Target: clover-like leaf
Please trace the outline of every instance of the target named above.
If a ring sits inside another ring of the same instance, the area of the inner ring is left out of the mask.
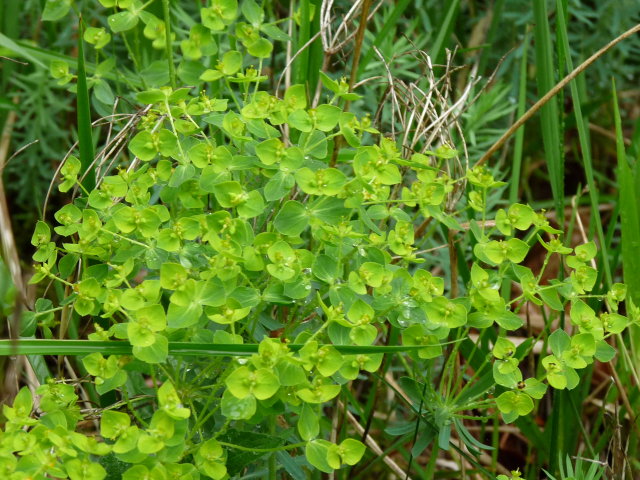
[[[438,326],[443,326],[449,328],[456,328],[465,325],[467,318],[467,311],[464,305],[459,303],[455,303],[442,296],[438,296],[433,299],[433,301],[425,306],[425,311],[430,322]]]
[[[215,480],[222,480],[227,474],[227,469],[225,463],[225,457],[224,452],[219,442],[213,438],[201,443],[194,456],[195,464],[199,471]]]
[[[245,366],[241,366],[233,371],[227,378],[225,383],[230,392],[239,399],[243,399],[251,395],[260,400],[264,400],[271,397],[278,391],[280,384],[277,376],[272,372],[265,368],[253,370]]]
[[[101,416],[100,429],[100,433],[103,437],[114,440],[124,434],[131,425],[131,419],[127,414],[111,410],[105,410]]]
[[[201,19],[203,25],[213,31],[218,31],[222,30],[236,19],[238,6],[236,0],[212,0],[209,7],[201,9]]]
[[[503,393],[496,399],[496,403],[499,409],[502,413],[508,414],[515,411],[520,417],[529,414],[533,409],[534,405],[531,397],[525,393],[514,391],[508,391]]]

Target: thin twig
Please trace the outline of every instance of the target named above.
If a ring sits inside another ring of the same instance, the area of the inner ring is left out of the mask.
[[[607,44],[591,56],[560,81],[539,100],[508,129],[489,149],[478,161],[475,166],[483,164],[498,150],[503,146],[510,137],[544,105],[574,79],[605,53],[620,42],[625,39],[640,31],[640,24],[637,25],[628,30]]]
[[[364,439],[366,444],[377,456],[381,456],[384,463],[400,478],[404,478],[407,480],[411,480],[411,478],[405,475],[405,473],[395,461],[387,455],[385,455],[382,449],[374,439],[369,434]],[[346,415],[348,420],[353,426],[358,434],[359,435],[364,435],[364,426],[363,428],[351,412],[347,408]],[[341,407],[341,402],[339,404]]]

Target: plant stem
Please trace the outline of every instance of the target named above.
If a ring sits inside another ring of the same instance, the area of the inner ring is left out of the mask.
[[[302,442],[293,444],[283,445],[279,447],[269,448],[263,448],[247,447],[239,445],[229,443],[221,441],[217,441],[220,445],[225,447],[249,452],[256,452],[265,453],[281,451],[290,450],[306,446],[306,442]]]

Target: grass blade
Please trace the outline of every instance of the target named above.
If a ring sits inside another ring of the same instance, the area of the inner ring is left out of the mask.
[[[605,281],[607,286],[611,286],[612,282],[612,278],[610,266],[601,218],[599,214],[599,195],[597,186],[595,182],[591,154],[591,150],[588,132],[585,120],[582,114],[581,103],[582,105],[582,97],[578,88],[577,79],[570,81],[571,96],[573,101],[574,112],[585,173],[589,192],[589,196],[593,218],[595,222],[596,232],[600,246],[600,253],[605,275]],[[562,0],[557,0],[558,39],[560,48],[565,58],[567,68],[570,72],[574,70],[570,52],[567,32],[566,17],[566,10]]]
[[[517,131],[515,135],[515,140],[513,157],[512,172],[510,181],[509,200],[511,204],[516,203],[518,199],[518,194],[522,161],[525,127],[523,124]],[[517,112],[517,118],[520,118],[525,113],[526,105],[527,84],[528,50],[530,33],[527,29],[523,43],[522,56],[520,68],[519,88]]]
[[[94,152],[89,97],[84,60],[83,42],[83,37],[84,31],[82,23],[82,17],[79,21],[78,44],[77,75],[77,113],[78,135],[81,165],[83,176],[82,185],[88,191],[94,190],[95,184],[95,172],[92,168],[92,164],[94,159]]]
[[[612,78],[612,87],[617,156],[618,162],[617,177],[619,188],[619,210],[621,226],[621,241],[623,278],[628,290],[627,296],[636,306],[640,305],[640,277],[637,273],[640,269],[640,257],[636,254],[640,248],[640,207],[637,194],[637,187],[640,181],[637,168],[631,169],[626,156],[619,108],[615,83]],[[637,354],[640,343],[640,328],[632,324],[629,332],[631,345],[631,354],[637,366]]]
[[[559,222],[564,223],[562,217],[564,210],[564,159],[562,153],[562,147],[560,131],[560,115],[557,97],[553,96],[541,109],[541,126],[545,156],[549,174],[551,186]],[[554,78],[553,53],[547,11],[546,0],[534,0],[534,9],[535,25],[534,30],[535,42],[536,78],[539,96],[543,95],[552,89],[555,83]]]
[[[438,64],[444,61],[445,42],[449,39],[459,12],[459,0],[452,0],[441,25],[439,25],[438,34],[429,52],[434,64]]]
[[[0,32],[0,47],[4,48],[15,54],[20,57],[25,59],[34,64],[42,68],[47,68],[45,64],[39,59],[35,56],[30,53],[27,49],[15,42],[10,38]]]
[[[108,355],[131,355],[132,347],[128,342],[122,341],[57,340],[29,339],[21,339],[17,341],[9,340],[0,340],[0,356],[17,355],[83,355],[98,352]],[[169,354],[180,356],[196,356],[200,355],[217,356],[244,356],[253,354],[258,352],[258,344],[218,344],[179,342],[169,342]],[[401,353],[413,350],[418,350],[425,347],[419,346],[363,346],[333,345],[340,353],[349,355],[356,354],[391,353]],[[289,348],[293,351],[297,351],[305,345],[301,344],[290,344]]]
[[[298,29],[297,43],[296,44],[297,49],[303,48],[310,39],[311,23],[309,20],[311,7],[309,0],[301,0],[299,8],[300,18],[301,20]],[[294,64],[294,83],[305,84],[307,79],[307,75],[309,64],[309,48],[307,47],[299,54]]]
[[[633,301],[635,305],[640,305],[640,277],[637,273],[640,269],[640,257],[637,253],[640,249],[640,215],[634,186],[637,178],[637,170],[632,170],[627,160],[623,138],[620,114],[615,84],[612,79],[612,89],[618,165],[618,176],[620,213],[621,221],[622,251],[623,277],[628,289],[628,294]]]

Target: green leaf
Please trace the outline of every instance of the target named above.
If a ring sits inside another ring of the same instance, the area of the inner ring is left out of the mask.
[[[402,333],[403,343],[410,346],[421,345],[425,347],[418,351],[418,357],[424,359],[438,358],[442,353],[442,348],[436,336],[429,333],[425,326],[417,324],[407,327]]]
[[[227,378],[225,383],[230,392],[239,399],[243,399],[251,395],[260,400],[264,400],[271,397],[278,391],[280,384],[277,376],[269,370],[265,368],[256,370],[252,370],[245,366],[241,366],[233,371]]]
[[[313,112],[315,123],[315,128],[325,132],[328,132],[334,129],[338,123],[342,111],[339,107],[332,105],[319,105]]]
[[[46,0],[45,6],[42,15],[42,20],[47,21],[56,21],[62,18],[67,15],[71,7],[71,0]]]
[[[492,352],[494,357],[501,360],[511,358],[515,354],[516,348],[514,344],[511,341],[504,337],[498,337],[494,345]]]
[[[103,480],[107,475],[107,473],[103,466],[98,463],[91,462],[89,459],[79,459],[76,458],[68,460],[65,464],[65,469],[70,480]]]
[[[444,297],[434,297],[433,301],[425,306],[425,311],[430,322],[438,326],[441,326],[449,328],[456,328],[464,325],[467,320],[467,311],[463,304],[452,302]]]
[[[518,383],[522,381],[522,375],[521,371],[517,368],[506,373],[501,372],[500,369],[502,362],[495,362],[493,365],[493,377],[496,383],[507,388],[512,389],[517,388]]]
[[[167,323],[169,328],[184,328],[196,325],[202,316],[203,310],[202,306],[196,303],[190,303],[185,306],[179,306],[173,303],[171,303],[168,308],[167,313]]]
[[[226,417],[233,420],[246,420],[251,418],[255,414],[257,402],[254,396],[250,395],[240,399],[234,396],[229,390],[225,390],[222,396],[221,405],[221,412]]]
[[[235,181],[229,181],[227,182],[222,182],[217,184],[213,187],[216,199],[222,208],[230,208],[235,207],[247,201],[248,196],[239,183]]]
[[[557,389],[562,389],[566,388],[570,390],[576,387],[580,379],[579,378],[574,369],[568,366],[554,355],[550,355],[542,358],[542,365],[547,371],[547,382],[553,387]]]
[[[106,379],[102,378],[96,379],[96,392],[101,395],[116,389],[122,386],[127,382],[128,378],[126,371],[122,370],[118,370],[115,375],[111,377]]]
[[[597,252],[597,248],[594,242],[589,242],[584,244],[576,246],[575,249],[575,254],[581,262],[588,262],[596,256]]]
[[[219,31],[225,29],[226,25],[231,24],[237,17],[237,0],[214,0],[210,3],[210,7],[201,9],[201,17],[203,25],[213,31]]]
[[[130,11],[122,11],[111,15],[107,18],[107,22],[109,26],[113,32],[117,33],[129,30],[135,27],[138,23],[139,17]]]
[[[308,441],[318,436],[320,427],[318,415],[309,404],[303,403],[301,406],[297,426],[298,431],[302,440]]]
[[[223,453],[224,453],[218,441],[214,439],[210,439],[205,442],[201,443],[199,448],[194,455],[196,465],[199,471],[212,478],[215,480],[221,480],[227,475],[227,469],[224,463]]]
[[[260,26],[260,30],[268,36],[275,40],[286,42],[292,41],[290,37],[279,28],[275,25],[271,24],[264,24]]]
[[[254,57],[262,59],[270,57],[273,50],[273,45],[270,41],[262,37],[248,45],[247,50],[250,55]]]
[[[274,219],[274,226],[279,233],[290,236],[297,236],[305,230],[308,224],[309,218],[306,209],[301,203],[294,200],[289,200],[283,206]]]
[[[99,28],[93,27],[88,27],[85,31],[83,39],[88,43],[92,44],[97,49],[101,49],[108,44],[111,39],[111,36],[103,27]]]
[[[506,330],[516,330],[522,326],[524,322],[519,316],[512,312],[507,310],[495,310],[490,314],[498,325]]]
[[[334,469],[329,464],[327,458],[329,453],[329,449],[332,445],[331,443],[324,440],[319,439],[308,442],[305,448],[305,456],[311,465],[321,471],[327,473],[332,473]]]
[[[556,289],[551,289],[546,288],[539,290],[539,294],[544,303],[556,311],[563,311],[563,304],[560,298]]]
[[[347,318],[356,325],[362,325],[367,324],[373,321],[374,317],[374,310],[369,304],[359,299],[353,303],[349,309],[347,314]]]
[[[319,74],[321,80],[325,88],[326,88],[334,93],[339,93],[340,89],[338,82],[332,79],[326,74],[320,70]]]
[[[263,198],[261,194],[256,190],[252,190],[254,191],[249,192],[247,198],[242,204],[238,205],[237,209],[239,217],[244,218],[252,218],[257,216],[263,213],[265,206]]]
[[[564,330],[560,330],[560,329],[555,331],[550,335],[548,340],[551,349],[553,353],[556,357],[561,357],[566,350],[570,348],[571,342],[571,338]]]
[[[38,221],[31,239],[31,245],[38,247],[48,244],[51,239],[51,234],[50,227],[46,223],[42,221]]]
[[[187,271],[182,265],[173,263],[163,263],[160,272],[160,283],[163,289],[175,290],[184,285],[188,277]]]
[[[90,375],[97,376],[104,378],[109,378],[113,376],[117,373],[119,368],[117,356],[111,356],[107,359],[104,358],[101,353],[96,352],[85,357],[82,361],[85,368]]]
[[[114,440],[124,433],[131,425],[130,415],[112,410],[105,410],[101,416],[100,429],[100,433],[103,437]]]
[[[157,140],[149,131],[140,131],[129,143],[129,149],[131,153],[143,161],[149,161],[155,158],[158,152]]]
[[[528,244],[521,240],[517,238],[512,238],[506,241],[506,247],[507,245],[506,254],[508,260],[514,263],[518,263],[522,262],[525,258],[529,250]]]
[[[335,259],[327,255],[321,254],[315,260],[312,269],[313,274],[318,278],[331,285],[340,275],[338,264]]]
[[[256,154],[261,161],[266,165],[272,165],[280,161],[285,156],[285,145],[277,138],[272,138],[259,143],[255,148]]]
[[[33,408],[33,399],[32,394],[28,387],[22,387],[19,391],[14,400],[12,408],[15,416],[24,418],[29,416]]]
[[[349,332],[349,338],[357,345],[371,345],[375,340],[377,336],[378,332],[376,328],[372,325],[365,324],[361,325],[358,325],[352,328]]]
[[[514,412],[521,416],[528,415],[533,409],[534,405],[530,396],[524,393],[508,391],[503,393],[496,399],[496,403],[501,412],[507,414]]]
[[[254,25],[258,25],[262,23],[264,15],[263,9],[253,0],[245,0],[242,4],[241,9],[242,13],[247,20]]]
[[[304,110],[296,110],[289,115],[287,123],[292,127],[302,132],[311,132],[313,128],[313,122],[311,118],[308,113]]]
[[[354,465],[358,463],[362,458],[366,450],[365,445],[361,442],[357,440],[348,438],[341,442],[338,448],[339,452],[342,462],[348,465]]]
[[[286,90],[284,97],[284,101],[290,111],[305,109],[307,105],[306,89],[304,85],[293,85]]]
[[[537,399],[541,399],[544,395],[546,393],[547,387],[545,384],[534,378],[529,378],[524,381],[524,386],[521,390],[533,398]]]
[[[595,358],[599,361],[604,363],[608,362],[614,358],[616,354],[616,350],[604,340],[599,340],[596,344],[596,350],[594,354]]]
[[[627,318],[617,313],[603,313],[601,316],[602,324],[605,331],[610,333],[617,334],[622,333],[625,329],[628,326],[629,322]]]
[[[114,445],[113,448],[114,453],[124,453],[128,452],[132,450],[137,446],[138,440],[140,436],[140,431],[137,426],[134,425],[127,428],[124,432],[120,433],[118,439]]]
[[[296,181],[303,192],[310,194],[317,195],[330,196],[337,195],[342,189],[347,182],[347,178],[341,171],[334,168],[321,169],[314,172],[308,168],[303,168],[296,171],[295,175]]]
[[[155,335],[155,342],[148,346],[133,346],[132,352],[135,357],[147,363],[161,363],[165,361],[168,355],[168,342],[167,338],[161,335]]]
[[[223,74],[229,76],[233,75],[239,71],[242,67],[243,58],[241,53],[233,50],[227,52],[223,55],[220,67]]]
[[[293,175],[279,170],[267,183],[264,188],[264,196],[267,201],[272,201],[279,200],[288,194],[296,183]]]

